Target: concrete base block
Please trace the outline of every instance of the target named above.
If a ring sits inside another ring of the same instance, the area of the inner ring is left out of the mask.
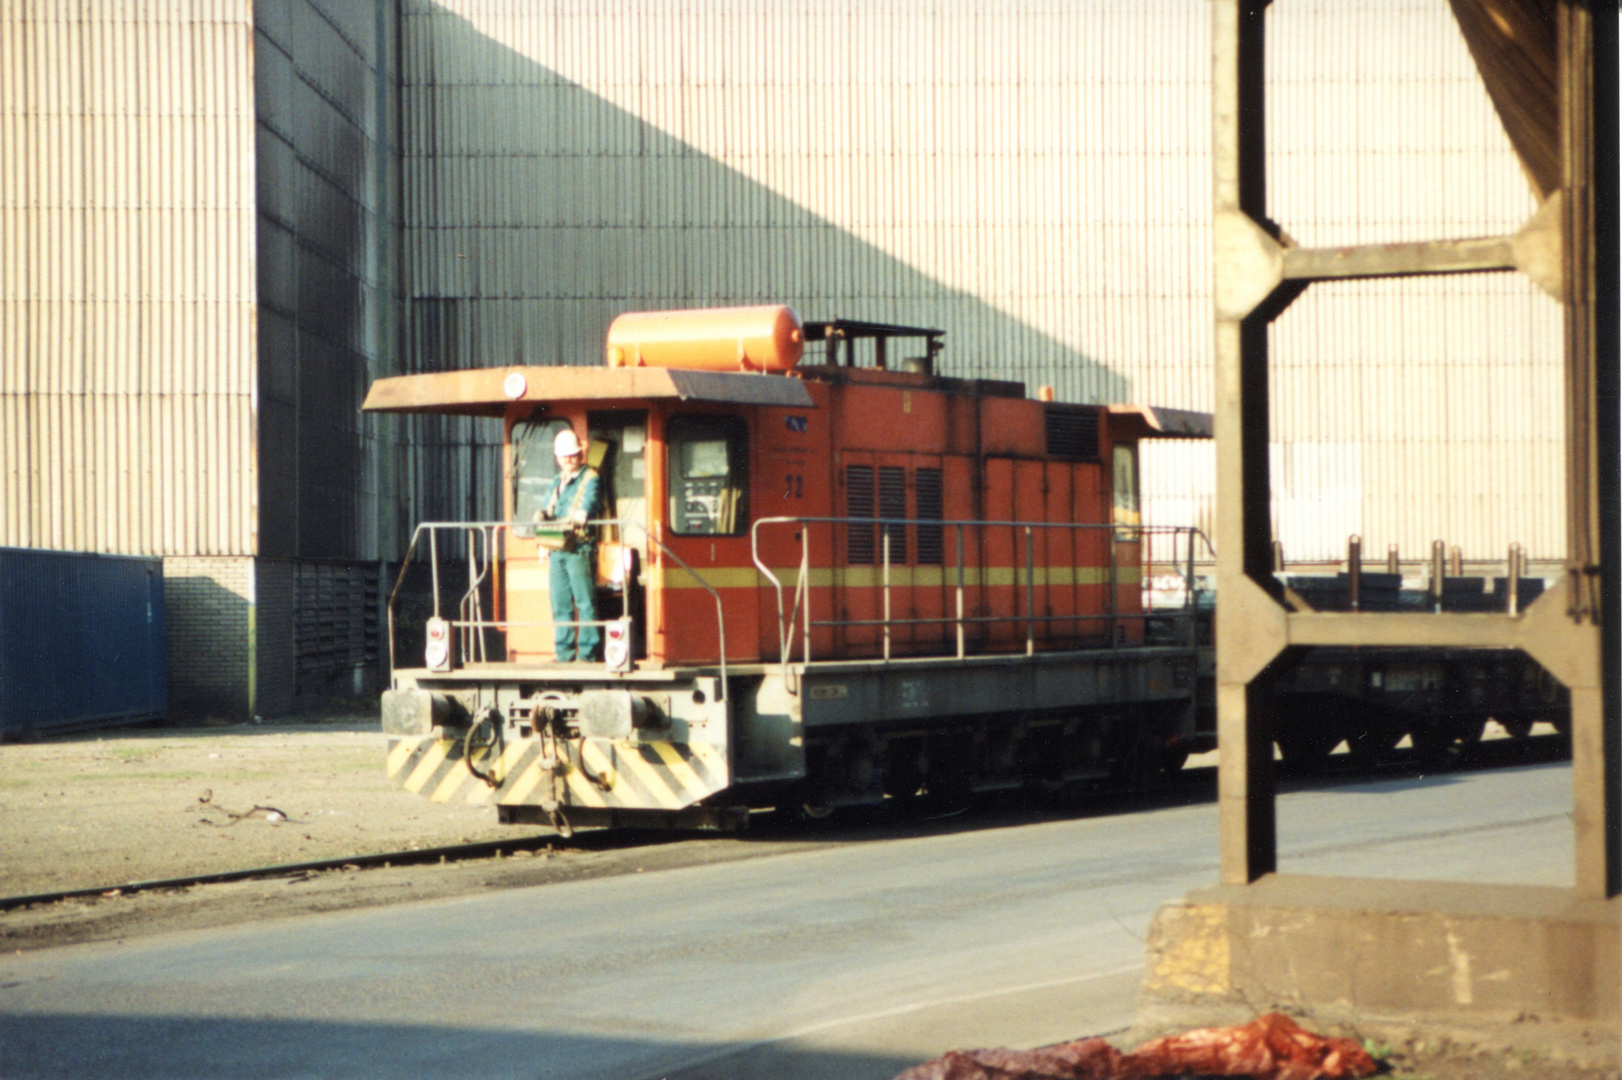
[[[1622,899],[1586,900],[1559,888],[1271,875],[1249,886],[1217,886],[1197,891],[1158,912],[1151,927],[1143,999],[1146,1015],[1205,1020],[1223,1015],[1251,1015],[1276,1007],[1293,1013],[1384,1023],[1420,1023],[1505,1030],[1530,1019],[1600,1036],[1599,1057],[1614,1058],[1617,1033],[1622,1030]]]

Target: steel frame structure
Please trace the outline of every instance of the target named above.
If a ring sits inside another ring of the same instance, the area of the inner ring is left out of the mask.
[[[1515,17],[1555,22],[1552,58],[1558,93],[1558,169],[1551,155],[1543,174],[1556,181],[1531,219],[1513,236],[1329,249],[1297,248],[1267,215],[1264,131],[1265,0],[1213,0],[1213,55],[1217,513],[1216,546],[1221,613],[1216,633],[1221,873],[1223,884],[1247,885],[1278,868],[1268,679],[1293,649],[1353,645],[1522,649],[1571,690],[1577,895],[1602,900],[1622,893],[1622,691],[1619,687],[1618,492],[1600,473],[1618,462],[1617,329],[1614,318],[1596,319],[1597,299],[1617,297],[1616,4],[1598,0],[1509,0]],[[1564,304],[1568,544],[1565,571],[1557,586],[1517,614],[1319,613],[1291,603],[1273,578],[1269,478],[1268,324],[1314,281],[1492,271],[1520,271]],[[1513,81],[1486,69],[1476,57],[1513,139],[1528,126],[1505,107],[1518,90]],[[1479,2],[1452,0],[1461,22]]]

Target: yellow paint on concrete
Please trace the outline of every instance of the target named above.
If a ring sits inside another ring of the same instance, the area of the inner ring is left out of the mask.
[[[1231,947],[1227,930],[1227,908],[1222,905],[1167,906],[1157,914],[1151,934],[1148,969],[1143,990],[1154,993],[1185,993],[1205,995],[1226,995],[1231,989]]]

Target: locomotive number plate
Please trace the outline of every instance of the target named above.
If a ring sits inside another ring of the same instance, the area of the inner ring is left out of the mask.
[[[848,694],[848,687],[844,684],[827,685],[817,686],[810,688],[809,695],[812,700],[829,700],[846,698]]]

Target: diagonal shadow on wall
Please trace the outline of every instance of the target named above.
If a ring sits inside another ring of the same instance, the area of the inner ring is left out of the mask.
[[[467,20],[428,0],[407,0],[402,30],[403,143],[411,364],[420,368],[513,363],[599,363],[606,322],[627,308],[792,302],[803,316],[868,318],[936,326],[948,331],[942,370],[953,375],[1023,377],[1062,372],[1070,396],[1106,401],[1128,400],[1131,387],[1126,376],[983,299],[931,276],[747,175],[479,31]],[[875,206],[893,193],[867,191],[861,198]]]
[[[401,33],[401,80],[405,311],[402,371],[426,371],[511,364],[600,364],[606,325],[621,311],[786,302],[807,318],[861,318],[943,328],[948,332],[940,373],[1053,383],[1065,400],[1130,401],[1132,384],[1125,375],[969,292],[933,277],[727,164],[483,33],[468,20],[428,0],[405,0]],[[413,418],[418,458],[410,480],[421,515],[498,517],[494,424],[451,418]]]

